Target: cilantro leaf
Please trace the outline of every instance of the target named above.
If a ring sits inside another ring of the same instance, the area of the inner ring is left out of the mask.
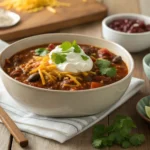
[[[116,132],[116,136],[115,139],[116,137],[115,142],[117,144],[121,144],[123,140],[124,142],[125,138],[118,132],[120,131]]]
[[[63,42],[60,46],[62,49],[62,51],[66,51],[72,47],[72,44],[68,41]]]
[[[114,142],[116,139],[116,133],[113,132],[108,135],[108,140]]]
[[[105,59],[97,59],[96,62],[97,66],[100,68],[100,67],[105,68],[109,67],[111,63],[109,63],[111,62]]]
[[[92,147],[99,148],[100,148],[102,144],[102,140],[101,139],[98,139],[94,140],[92,144],[94,146]]]
[[[73,46],[77,45],[77,43],[75,39],[72,43],[72,47]]]
[[[73,46],[74,48],[74,52],[76,53],[80,53],[81,51],[81,49],[79,45],[75,45]]]
[[[126,149],[127,148],[131,147],[131,143],[128,141],[123,141],[122,143],[122,147]]]
[[[107,127],[104,125],[97,125],[94,127],[93,138],[93,143],[92,143],[95,148],[102,148],[108,146],[113,146],[111,145],[117,144],[124,148],[128,148],[132,146],[137,146],[142,144],[145,140],[145,138],[143,134],[136,134],[132,135],[131,133],[132,129],[136,127],[136,126],[131,118],[127,116],[117,115],[112,123],[112,124]]]
[[[89,59],[87,56],[83,55],[81,55],[82,59],[86,61],[87,60]]]
[[[145,138],[143,134],[136,134],[132,136],[131,135],[130,141],[132,145],[137,146],[142,144],[145,140]]]
[[[108,68],[101,68],[100,71],[102,75],[106,75],[110,77],[112,77],[116,76],[116,72],[117,72],[115,67],[110,67]]]
[[[39,56],[45,56],[50,52],[45,48],[39,48],[35,50],[35,54]]]
[[[63,42],[60,46],[61,47],[63,52],[69,52],[71,51],[67,51],[72,47],[74,47],[74,52],[76,53],[80,53],[81,52],[81,48],[80,47],[76,42],[75,39],[72,43],[68,41]]]
[[[96,64],[100,70],[100,72],[102,75],[106,75],[110,77],[112,77],[116,76],[117,71],[115,67],[111,67],[111,62],[109,60],[103,59],[98,59],[97,61],[96,59]]]
[[[93,132],[93,139],[95,139],[99,138],[105,134],[105,126],[101,124],[97,125],[95,125]]]
[[[80,47],[75,40],[72,42],[72,46],[74,47],[74,52],[76,53],[80,53],[81,52],[81,48]]]
[[[62,63],[66,61],[66,55],[65,54],[57,53],[53,53],[51,57],[53,62],[57,64],[58,64]]]

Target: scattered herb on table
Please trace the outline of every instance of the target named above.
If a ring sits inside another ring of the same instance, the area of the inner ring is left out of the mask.
[[[101,148],[113,146],[115,144],[119,145],[124,148],[128,148],[132,146],[138,146],[142,144],[145,140],[145,136],[142,134],[132,134],[132,132],[131,132],[133,128],[136,128],[136,126],[132,119],[130,117],[126,116],[123,116],[120,115],[116,116],[112,124],[108,126],[102,125],[102,124],[94,126],[93,137],[93,141],[92,143],[93,147],[100,149]]]

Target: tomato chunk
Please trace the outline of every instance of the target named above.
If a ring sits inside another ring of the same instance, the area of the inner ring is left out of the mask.
[[[103,49],[98,50],[98,54],[99,58],[103,58],[104,57],[108,58],[112,58],[112,53],[107,50],[106,48],[101,48]]]
[[[97,88],[101,86],[102,85],[98,82],[91,82],[91,88]]]
[[[48,48],[50,51],[54,49],[55,47],[55,45],[54,44],[50,44],[49,43]]]

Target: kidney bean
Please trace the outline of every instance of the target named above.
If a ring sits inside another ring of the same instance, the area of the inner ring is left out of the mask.
[[[15,77],[20,76],[18,75],[22,74],[22,70],[19,68],[15,70],[10,73],[10,76]]]
[[[147,25],[146,28],[147,31],[150,31],[150,25]]]
[[[144,21],[136,19],[119,19],[112,21],[108,26],[113,29],[117,31],[119,31],[129,33],[138,33],[150,31],[150,24],[146,25],[144,22]]]
[[[39,80],[40,78],[40,77],[39,73],[33,73],[35,74],[31,74],[28,78],[27,81],[30,82],[35,82]]]

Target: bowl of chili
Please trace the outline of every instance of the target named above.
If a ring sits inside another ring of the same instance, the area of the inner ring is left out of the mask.
[[[1,78],[8,92],[14,99],[17,102],[33,113],[42,115],[60,117],[67,117],[91,115],[103,111],[119,100],[129,86],[134,66],[134,63],[132,58],[128,51],[121,46],[112,42],[97,38],[87,36],[63,33],[56,34],[45,34],[26,38],[16,42],[5,48],[1,54],[0,67]]]

